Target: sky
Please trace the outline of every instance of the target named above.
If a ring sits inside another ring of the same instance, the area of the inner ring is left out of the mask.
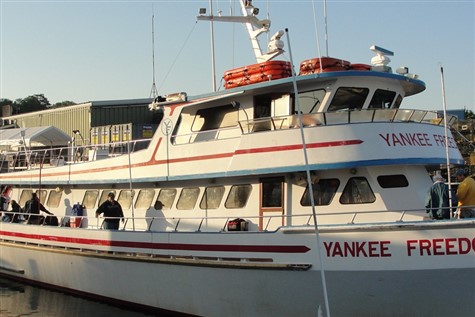
[[[183,92],[193,96],[213,92],[212,80],[210,23],[196,20],[200,8],[206,8],[210,13],[210,1],[188,0],[125,1],[91,0],[0,0],[0,98],[14,100],[36,94],[44,94],[52,104],[63,101],[84,102],[88,101],[150,98],[154,75],[159,95]],[[286,53],[277,58],[290,61],[290,51],[294,65],[298,66],[301,61],[323,55],[339,58],[355,63],[369,63],[374,54],[369,49],[373,44],[395,52],[390,64],[393,70],[404,65],[426,83],[427,89],[422,93],[404,100],[402,107],[429,110],[442,110],[444,101],[444,93],[447,110],[467,109],[475,112],[475,0],[326,0],[326,22],[324,20],[324,0],[254,0],[252,4],[260,9],[258,19],[272,19],[270,35],[287,28],[289,40],[283,36]],[[219,90],[223,90],[222,76],[225,71],[233,68],[256,63],[245,28],[241,24],[214,23],[214,45],[217,85]],[[212,1],[213,14],[239,14],[240,6],[234,1]],[[267,36],[261,35],[261,46],[266,47]],[[442,87],[441,66],[443,70],[444,91]]]

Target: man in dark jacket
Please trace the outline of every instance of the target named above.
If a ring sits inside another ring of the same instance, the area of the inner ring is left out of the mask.
[[[115,196],[112,192],[108,194],[108,199],[103,203],[99,207],[96,212],[96,217],[103,213],[105,220],[103,225],[104,229],[109,229],[116,230],[119,228],[119,224],[120,218],[124,223],[124,216],[123,211],[120,204],[115,200]]]
[[[40,201],[36,193],[32,193],[32,198],[25,203],[24,212],[29,214],[27,223],[30,224],[40,224],[41,217],[39,216],[41,210],[49,215],[54,215],[46,209]]]
[[[449,196],[448,187],[446,183],[445,185],[445,180],[439,173],[432,177],[434,182],[429,191],[427,195],[426,204],[426,211],[431,219],[450,219]]]

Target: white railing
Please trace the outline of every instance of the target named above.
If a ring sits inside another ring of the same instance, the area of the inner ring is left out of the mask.
[[[223,232],[228,231],[229,222],[239,218],[246,222],[246,231],[264,231],[275,230],[280,227],[292,227],[313,226],[312,214],[300,214],[298,215],[241,216],[237,215],[225,217],[159,217],[155,216],[147,217],[124,217],[125,222],[120,222],[119,230],[134,231],[181,232]],[[318,213],[319,223],[323,223],[321,227],[341,225],[383,224],[421,221],[430,221],[424,209],[412,209],[410,210],[359,211],[337,212],[328,212]],[[89,229],[103,229],[103,224],[106,219],[113,219],[102,217],[65,215],[52,224],[56,226]],[[28,224],[28,217],[32,214],[7,212],[3,211],[2,221],[28,225],[51,225],[51,218],[57,217],[53,215],[40,216],[39,220],[32,224]],[[328,217],[333,217],[331,224],[324,219]],[[420,214],[416,221],[414,214]],[[368,221],[369,216],[372,220]],[[404,219],[409,217],[412,219]]]
[[[135,152],[139,150],[146,149],[152,139],[143,139],[123,142],[118,142],[102,144],[96,144],[76,146],[75,145],[64,147],[31,150],[23,151],[7,151],[0,153],[0,168],[1,172],[10,172],[18,170],[47,168],[60,166],[68,164],[74,164],[103,159],[104,158],[117,156]]]

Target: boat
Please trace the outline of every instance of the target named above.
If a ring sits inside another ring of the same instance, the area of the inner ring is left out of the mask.
[[[111,154],[111,144],[71,144],[33,149],[20,142],[18,147],[2,151],[0,180],[5,200],[17,200],[22,207],[34,192],[54,216],[44,215],[38,225],[8,221],[0,223],[0,274],[99,299],[164,312],[196,316],[471,316],[475,307],[475,219],[428,220],[425,205],[426,192],[432,184],[430,173],[444,166],[459,167],[464,164],[449,127],[457,122],[453,116],[442,118],[433,111],[400,108],[403,99],[423,92],[426,84],[405,67],[392,71],[389,57],[393,52],[375,45],[370,48],[375,54],[370,65],[333,58],[310,57],[304,61],[303,73],[294,69],[286,76],[251,82],[196,96],[181,92],[162,95],[150,101],[150,111],[162,113],[153,137],[142,146],[134,146],[142,140],[129,140],[123,143],[124,152]],[[119,230],[104,230],[104,216],[95,217],[95,212],[112,191],[125,212]],[[271,26],[268,20],[258,20],[252,1],[241,1],[244,16],[232,20],[247,24],[253,42]],[[268,52],[256,54],[256,64],[282,59],[284,32],[277,32]],[[227,17],[201,14],[198,21],[226,22]],[[49,225],[49,217],[58,217],[58,225]],[[80,213],[72,207],[78,203],[83,207]]]

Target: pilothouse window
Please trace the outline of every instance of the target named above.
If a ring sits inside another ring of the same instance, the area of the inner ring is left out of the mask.
[[[377,89],[374,94],[372,99],[368,107],[368,108],[373,109],[387,109],[391,108],[391,105],[396,95],[396,93],[392,91]]]
[[[225,106],[209,108],[198,110],[194,119],[192,126],[192,131],[195,132],[212,130],[216,130],[222,128],[233,127],[237,126],[238,122],[238,114],[236,109],[231,105],[225,105]]]
[[[367,97],[369,92],[369,88],[347,87],[339,87],[333,98],[329,107],[328,111],[356,110],[361,110]]]
[[[407,187],[408,185],[408,181],[405,175],[382,175],[377,177],[377,180],[379,184],[382,188],[390,188]]]
[[[326,93],[326,91],[322,89],[319,90],[309,91],[298,94],[299,98],[299,102],[300,110],[302,114],[306,114],[317,113],[324,97]],[[294,113],[298,112],[297,111],[297,106],[295,103],[294,108]]]

